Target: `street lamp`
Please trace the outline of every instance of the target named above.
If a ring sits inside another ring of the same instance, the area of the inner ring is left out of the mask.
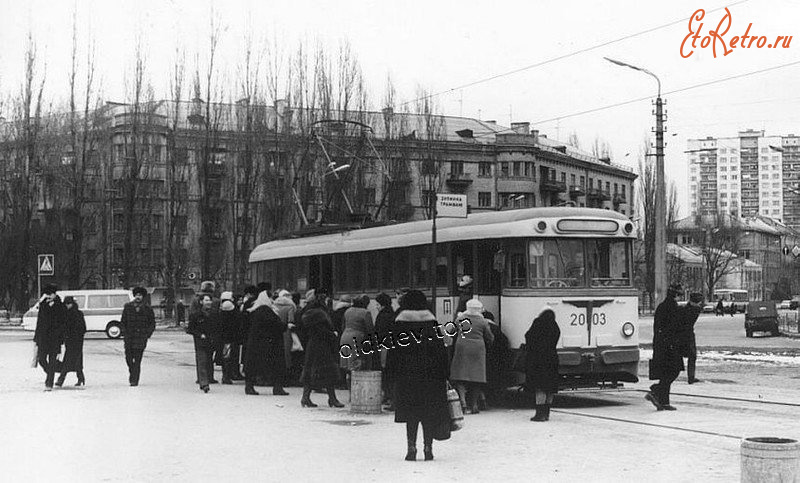
[[[608,61],[616,65],[633,69],[644,73],[652,77],[656,80],[658,88],[656,104],[656,177],[655,212],[654,274],[654,280],[655,302],[657,303],[665,296],[667,287],[666,270],[666,257],[665,253],[666,241],[666,189],[664,167],[664,149],[663,137],[664,133],[663,118],[663,104],[661,96],[661,83],[659,78],[649,70],[620,61],[604,57]]]

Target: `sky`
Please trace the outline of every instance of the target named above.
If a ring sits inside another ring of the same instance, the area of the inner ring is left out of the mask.
[[[212,11],[222,27],[219,61],[233,86],[245,34],[268,39],[288,52],[301,43],[322,43],[334,51],[339,42],[348,41],[361,66],[376,110],[380,108],[387,77],[391,76],[401,100],[413,101],[418,87],[440,94],[434,98],[442,114],[497,121],[501,125],[526,121],[548,137],[566,140],[574,132],[587,152],[596,138],[610,144],[613,162],[635,166],[645,144],[653,142],[655,80],[646,74],[606,62],[605,56],[650,70],[660,79],[667,112],[666,173],[677,185],[682,212],[686,214],[688,187],[686,139],[710,136],[727,137],[749,128],[767,131],[767,135],[800,134],[800,38],[794,38],[787,48],[729,48],[733,37],[745,34],[764,36],[769,45],[779,36],[800,37],[800,2],[789,0],[679,0],[659,2],[637,0],[509,1],[501,2],[414,0],[400,2],[342,0],[332,1],[238,1],[140,0],[136,2],[79,0],[72,2],[0,0],[0,93],[17,93],[22,76],[26,37],[31,32],[47,70],[46,93],[51,100],[67,92],[73,10],[77,12],[79,40],[85,46],[88,36],[94,37],[104,100],[123,101],[126,72],[130,70],[137,37],[143,40],[150,77],[158,97],[166,97],[168,75],[177,45],[185,49],[190,63],[197,52],[206,52]],[[717,44],[718,51],[701,47],[702,38],[727,17],[731,26]],[[694,32],[701,31],[694,50],[686,42],[681,56],[681,45],[689,31],[689,19],[701,8],[705,12],[702,20],[692,22]],[[723,56],[723,41],[731,53]]]

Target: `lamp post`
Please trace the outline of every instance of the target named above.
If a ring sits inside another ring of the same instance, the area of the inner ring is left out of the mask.
[[[633,69],[651,76],[656,80],[658,87],[656,102],[656,178],[655,211],[654,276],[654,289],[655,293],[654,300],[656,304],[665,297],[667,285],[666,272],[666,189],[664,166],[664,145],[663,104],[661,96],[661,83],[659,78],[654,74],[646,69],[616,60],[604,57],[608,61],[616,65]]]

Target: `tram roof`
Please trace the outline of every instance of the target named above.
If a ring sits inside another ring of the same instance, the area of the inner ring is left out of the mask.
[[[389,249],[393,248],[425,245],[431,242],[431,219],[384,226],[352,230],[317,236],[275,240],[258,245],[251,253],[249,259],[250,263],[262,261],[318,255]],[[549,223],[546,232],[537,232],[534,221],[553,221],[565,219],[630,221],[624,214],[609,210],[590,208],[560,207],[533,208],[469,214],[468,218],[437,218],[437,243],[461,241],[534,236],[544,237],[557,235],[553,229],[554,223]],[[622,231],[612,234],[587,232],[570,234],[576,236],[620,237]],[[633,238],[632,234],[623,236]]]

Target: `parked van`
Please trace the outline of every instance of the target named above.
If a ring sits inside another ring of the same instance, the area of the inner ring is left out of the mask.
[[[116,339],[122,337],[122,329],[120,323],[124,305],[133,300],[132,292],[128,290],[66,290],[57,292],[62,301],[67,296],[72,296],[75,300],[78,307],[84,314],[87,327],[87,331],[104,331],[109,338]],[[39,303],[38,303],[23,315],[23,326],[25,330],[35,331],[36,327]]]

